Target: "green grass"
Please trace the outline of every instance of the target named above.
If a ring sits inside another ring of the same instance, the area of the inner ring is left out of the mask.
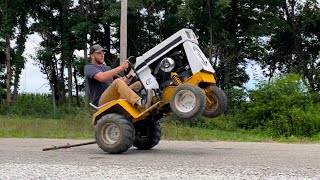
[[[45,119],[29,117],[0,116],[0,137],[37,138],[59,138],[82,139],[90,139],[94,138],[94,129],[91,123],[91,116],[85,113],[84,113],[74,117],[69,117],[62,120],[60,119]],[[236,141],[241,142],[245,141],[250,142],[268,142],[272,141],[279,142],[289,142],[293,143],[306,142],[320,142],[320,134],[310,138],[302,137],[284,137],[278,138],[270,137],[265,133],[257,131],[256,132],[252,131],[237,130],[233,131],[226,131],[212,128],[212,129],[193,127],[183,124],[176,124],[169,121],[165,121],[162,123],[163,127],[163,132],[162,139],[169,140],[218,141]]]
[[[190,127],[186,125],[176,125],[165,123],[163,125],[163,134],[162,139],[172,140],[176,140],[209,141],[223,141],[246,142],[276,142],[291,143],[295,143],[320,142],[320,133],[317,135],[310,138],[304,137],[298,137],[294,136],[288,137],[273,137],[264,132],[256,131],[247,131],[243,130],[227,131],[216,129],[208,129],[204,128]]]
[[[164,139],[173,140],[187,140],[208,141],[215,141],[219,140],[228,141],[269,141],[268,137],[266,136],[259,135],[255,134],[251,134],[247,132],[243,132],[237,131],[230,132],[216,129],[207,129],[203,128],[191,127],[184,125],[177,125],[169,124],[165,123],[163,126],[163,137]]]
[[[79,139],[94,138],[94,129],[91,123],[91,118],[86,117],[82,118],[70,118],[62,120],[58,119],[44,119],[28,117],[20,117],[0,116],[0,137],[17,137],[40,138],[66,138]]]

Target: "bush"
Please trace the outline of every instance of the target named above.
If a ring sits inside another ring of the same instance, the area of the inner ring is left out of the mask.
[[[236,114],[245,110],[245,107],[242,105],[245,104],[248,97],[248,95],[247,91],[243,88],[233,88],[231,89],[225,90],[226,94],[227,94],[228,102],[228,114]]]
[[[247,107],[245,111],[238,116],[235,120],[238,126],[245,129],[263,129],[267,130],[272,134],[278,136],[290,136],[294,135],[301,136],[312,136],[320,131],[320,119],[319,104],[314,104],[311,96],[308,90],[308,86],[298,75],[292,74],[288,74],[288,75],[274,79],[269,83],[263,83],[255,90],[250,92],[250,97],[251,101],[246,104]]]
[[[214,118],[209,119],[207,118],[202,117],[199,119],[203,121],[202,127],[208,128],[211,129],[217,129],[227,131],[236,131],[238,128],[234,120],[234,117],[236,116],[230,115],[221,115],[221,116]]]
[[[28,115],[33,115],[48,114],[53,108],[49,98],[48,95],[44,94],[32,94],[26,93],[28,94],[19,94],[14,104],[10,104],[4,103],[1,107],[1,114],[6,115],[23,115],[21,116]]]
[[[24,93],[18,95],[16,101],[12,104],[5,104],[1,105],[0,110],[0,114],[4,115],[29,116],[47,118],[58,118],[56,119],[63,118],[69,116],[73,116],[79,114],[83,109],[78,107],[74,104],[70,106],[66,105],[61,105],[55,110],[54,111],[51,95],[45,94],[38,94]]]
[[[276,114],[272,115],[274,116],[272,120],[267,121],[266,126],[276,135],[282,135],[289,136],[293,135],[302,136],[306,136],[310,137],[318,133],[319,133],[320,127],[320,113],[318,112],[320,108],[320,105],[316,105],[314,106],[310,106],[310,108],[306,110],[303,110],[298,108],[294,108],[289,110],[287,115],[280,114]]]

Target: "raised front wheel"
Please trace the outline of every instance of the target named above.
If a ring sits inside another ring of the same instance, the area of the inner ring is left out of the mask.
[[[205,108],[205,95],[201,88],[198,87],[190,84],[184,84],[177,86],[173,93],[171,97],[170,104],[170,106],[173,112],[178,116],[182,118],[189,119],[193,119],[197,117],[202,114]]]
[[[228,103],[227,97],[223,90],[220,89],[220,88],[213,86],[211,90],[211,91],[206,93],[206,99],[207,97],[206,105],[205,109],[203,113],[203,116],[210,118],[218,117],[219,116],[224,113],[227,109]]]

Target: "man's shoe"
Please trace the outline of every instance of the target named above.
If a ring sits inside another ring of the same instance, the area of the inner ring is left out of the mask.
[[[146,94],[140,99],[136,102],[136,104],[144,109],[148,109],[152,104],[152,101],[154,96],[153,91],[152,89],[148,89]]]

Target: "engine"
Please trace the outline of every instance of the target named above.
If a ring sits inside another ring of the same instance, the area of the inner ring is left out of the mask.
[[[165,89],[168,86],[173,85],[173,83],[171,79],[171,72],[176,72],[179,76],[182,81],[184,81],[188,79],[192,75],[191,71],[190,66],[183,50],[175,50],[161,58],[153,64],[152,64],[151,68],[154,69],[153,74],[156,78],[159,83],[160,89],[161,90]]]

